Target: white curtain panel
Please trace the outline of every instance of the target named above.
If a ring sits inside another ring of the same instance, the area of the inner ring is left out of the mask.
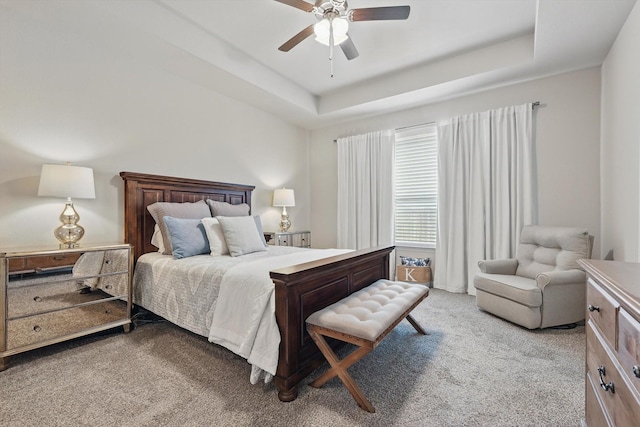
[[[478,272],[477,261],[485,259],[514,258],[522,226],[537,223],[537,206],[534,145],[532,133],[533,112],[530,104],[509,107],[457,117],[438,123],[438,224],[436,240],[436,265],[433,286],[453,292],[474,294],[473,277]]]
[[[386,130],[337,139],[338,168],[337,243],[338,248],[357,249],[394,244],[394,187],[393,183],[395,156],[395,130]]]

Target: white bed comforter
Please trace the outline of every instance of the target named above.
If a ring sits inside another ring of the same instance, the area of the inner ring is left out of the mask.
[[[250,381],[254,384],[258,381],[262,370],[271,375],[265,375],[265,381],[270,380],[271,376],[275,375],[278,362],[280,335],[275,316],[275,287],[269,276],[269,271],[344,253],[348,250],[325,249],[327,250],[309,250],[242,263],[230,268],[223,276],[209,334],[209,341],[219,344],[245,358],[253,367]]]
[[[323,249],[305,249],[275,246],[269,247],[267,252],[260,252],[239,257],[202,255],[174,261],[171,256],[154,253],[145,254],[138,259],[134,276],[134,303],[141,306],[190,331],[208,337],[209,341],[216,343],[247,359],[252,366],[250,381],[255,384],[264,373],[266,382],[275,374],[278,361],[280,336],[275,317],[275,286],[269,277],[269,271],[344,253],[349,250]]]

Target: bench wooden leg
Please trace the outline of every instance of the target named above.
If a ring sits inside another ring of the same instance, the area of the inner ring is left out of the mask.
[[[419,333],[423,335],[428,335],[428,333],[423,329],[421,325],[419,325],[415,319],[414,319],[410,314],[405,317],[416,330]]]
[[[372,350],[364,347],[360,347],[350,354],[350,355],[339,361],[339,366],[343,371],[347,369],[358,361]],[[317,378],[310,384],[312,387],[319,388],[337,375],[337,371],[332,366],[329,370],[319,377]]]
[[[370,352],[373,348],[360,347],[344,359],[340,361],[326,341],[323,336],[310,329],[308,332],[331,366],[330,370],[309,384],[314,387],[319,388],[330,379],[337,375],[351,394],[359,406],[363,409],[371,413],[375,412],[374,408],[357,385],[353,379],[345,370]]]

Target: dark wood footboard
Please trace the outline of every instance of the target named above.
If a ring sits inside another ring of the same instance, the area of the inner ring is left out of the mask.
[[[394,246],[365,249],[273,271],[271,277],[275,284],[276,302],[276,316],[281,335],[279,362],[275,382],[279,390],[278,396],[281,401],[293,401],[298,395],[298,383],[325,360],[306,330],[305,321],[310,314],[333,303],[381,278],[389,278],[389,259]],[[336,340],[332,345],[339,346]]]

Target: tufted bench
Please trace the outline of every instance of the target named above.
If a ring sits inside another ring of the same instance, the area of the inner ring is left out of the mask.
[[[425,330],[411,317],[410,312],[429,295],[429,288],[422,285],[380,279],[367,287],[309,316],[306,321],[308,332],[331,366],[331,369],[309,384],[313,387],[319,388],[335,376],[339,377],[361,408],[371,412],[376,411],[346,370],[374,349],[396,325],[406,318],[420,334],[426,335]],[[324,337],[329,337],[353,344],[360,347],[340,361]]]

